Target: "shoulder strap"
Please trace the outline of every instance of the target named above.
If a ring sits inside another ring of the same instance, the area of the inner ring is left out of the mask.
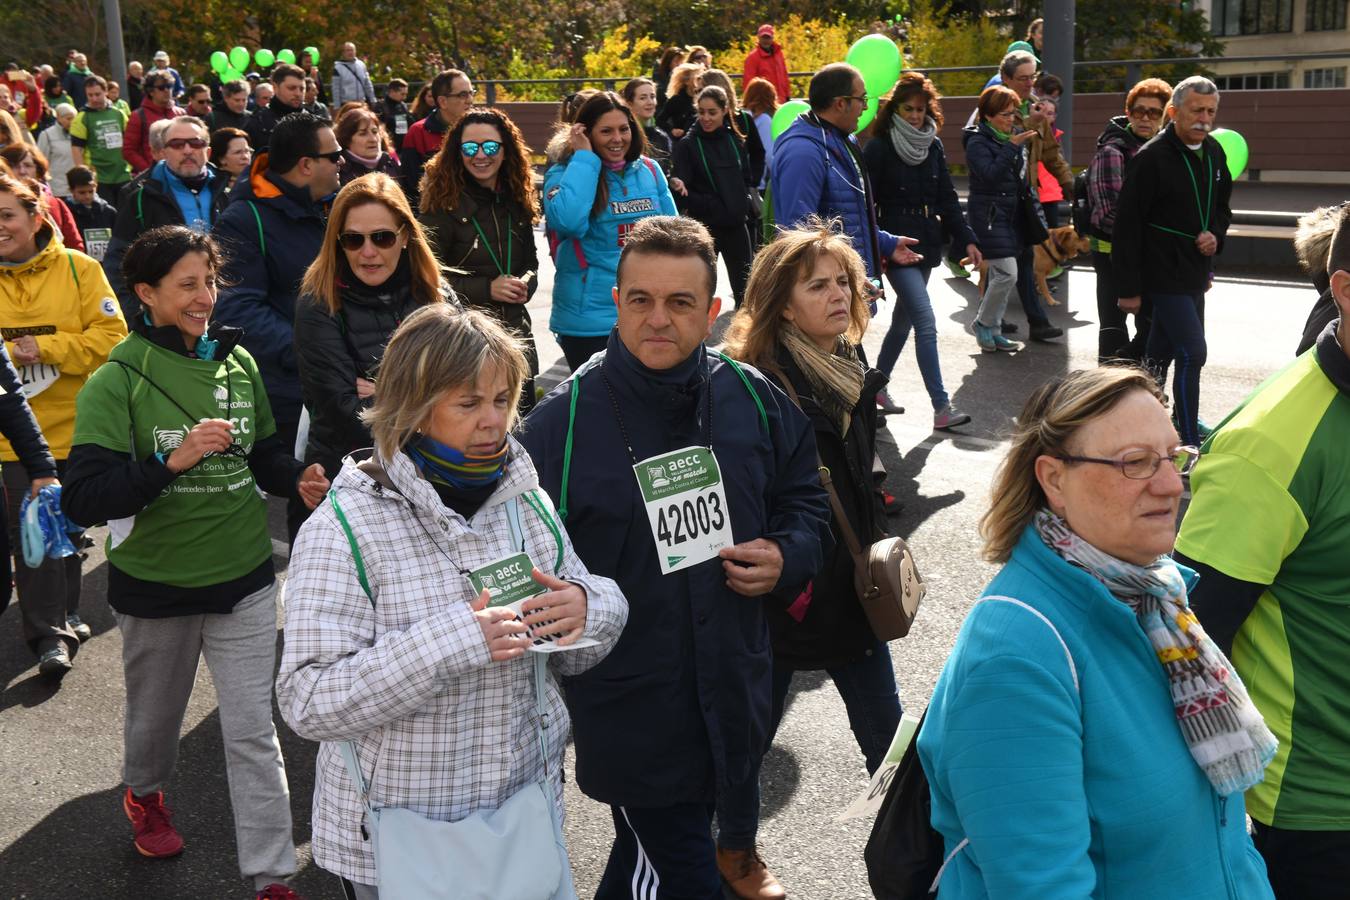
[[[1039,610],[1024,601],[1011,597],[999,595],[991,595],[980,598],[975,605],[990,601],[1012,603],[1030,612],[1043,622],[1052,632],[1063,649],[1070,671],[1076,694],[1081,692],[1079,679],[1075,663],[1069,648],[1058,630],[1048,617]]]
[[[766,433],[770,432],[766,409],[760,397],[742,368],[736,361],[719,351],[714,351],[714,355],[728,365],[737,375],[756,406],[761,423]]]
[[[328,496],[329,500],[339,524],[347,538],[353,557],[359,583],[373,607],[375,601],[368,580],[362,555],[349,522],[338,500],[335,487],[330,489]],[[360,789],[364,794],[365,788],[363,784]]]
[[[74,263],[73,249],[66,248],[65,255],[76,287],[78,291],[80,287],[80,279]]]
[[[246,201],[252,212],[256,223],[258,234],[260,249],[262,256],[266,258],[266,247],[265,236],[261,218],[255,203],[251,200]]]

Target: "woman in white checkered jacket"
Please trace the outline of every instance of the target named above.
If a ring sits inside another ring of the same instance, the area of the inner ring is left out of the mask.
[[[403,807],[435,820],[456,821],[479,810],[491,810],[543,775],[526,631],[559,635],[559,645],[590,638],[598,643],[551,655],[546,689],[548,769],[560,817],[562,808],[561,765],[569,721],[555,679],[588,670],[610,651],[627,619],[628,604],[613,580],[590,574],[574,552],[524,451],[509,434],[527,365],[515,340],[485,314],[435,303],[413,313],[392,336],[381,365],[373,407],[364,414],[375,441],[374,468],[346,460],[329,498],[302,527],[292,553],[286,595],[285,648],[276,687],[282,715],[298,734],[323,742],[318,755],[313,813],[313,852],[317,864],[349,881],[348,896],[375,898],[378,882],[372,842],[363,837],[364,808],[344,765],[339,743],[352,739],[375,806]],[[522,621],[471,586],[469,575],[522,552],[527,553],[546,592],[523,602]]]

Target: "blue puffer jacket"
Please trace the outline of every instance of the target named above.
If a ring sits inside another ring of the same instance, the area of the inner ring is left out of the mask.
[[[967,219],[975,234],[983,256],[988,259],[1017,257],[1024,245],[1018,214],[1018,196],[1026,185],[1024,149],[1008,141],[1000,140],[986,123],[963,128],[963,140],[970,177],[967,207]]]
[[[299,422],[301,406],[301,390],[293,336],[297,295],[304,273],[321,249],[326,229],[326,205],[312,201],[307,189],[297,188],[270,173],[265,151],[256,158],[249,177],[231,191],[229,204],[217,220],[212,232],[225,249],[226,261],[215,319],[245,330],[241,344],[253,356],[262,375],[278,426]]]
[[[652,215],[678,215],[665,175],[654,161],[642,156],[618,173],[604,169],[598,155],[587,149],[565,156],[545,172],[544,209],[550,248],[556,269],[549,329],[560,335],[593,337],[609,333],[617,318],[612,293],[616,280],[618,261],[626,235],[637,221]],[[597,213],[592,213],[600,177],[607,179],[608,195],[606,206]]]
[[[1180,732],[1164,670],[1130,607],[1112,597],[1098,580],[1055,555],[1030,525],[984,595],[1015,598],[1033,609],[1002,601],[981,602],[967,617],[934,692],[918,742],[918,753],[931,785],[931,823],[943,836],[947,854],[969,839],[942,874],[939,900],[982,900],[995,897],[1046,900],[1185,897],[1189,900],[1270,900],[1272,893],[1263,861],[1246,832],[1243,794],[1220,797],[1192,756]],[[1196,573],[1182,567],[1181,574],[1193,585]]]
[[[562,511],[576,551],[590,572],[614,578],[630,601],[629,621],[610,655],[593,669],[564,681],[575,741],[577,783],[587,795],[603,803],[644,807],[711,802],[718,791],[744,785],[767,737],[770,712],[772,656],[764,606],[787,606],[822,563],[822,540],[828,540],[829,502],[817,479],[815,438],[807,417],[754,368],[742,367],[750,386],[725,362],[699,349],[685,361],[666,371],[647,370],[611,332],[607,350],[547,396],[532,411],[519,435],[538,471],[540,484]],[[721,562],[715,559],[661,576],[656,548],[624,435],[625,430],[638,460],[711,440],[721,470],[735,543],[764,537],[778,542],[785,563],[776,591],[757,599],[741,596],[728,589]],[[578,386],[566,495],[562,493],[573,382]]]
[[[884,260],[893,253],[897,243],[896,235],[879,229],[869,196],[870,192],[855,138],[810,114],[803,114],[774,142],[771,187],[775,223],[789,227],[812,214],[842,218],[844,228],[864,261],[869,277],[880,278]]]

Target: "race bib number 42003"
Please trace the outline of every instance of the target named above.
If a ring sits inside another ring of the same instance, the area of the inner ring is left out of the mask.
[[[716,557],[720,550],[733,544],[730,521],[725,492],[715,454],[709,448],[692,446],[674,452],[646,459],[634,466],[656,545],[662,574],[669,574]]]

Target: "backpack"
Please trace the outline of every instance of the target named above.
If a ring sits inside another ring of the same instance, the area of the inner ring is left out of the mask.
[[[1074,176],[1073,187],[1073,199],[1071,207],[1072,223],[1079,235],[1085,236],[1094,235],[1091,223],[1092,208],[1088,190],[1088,168]]]

